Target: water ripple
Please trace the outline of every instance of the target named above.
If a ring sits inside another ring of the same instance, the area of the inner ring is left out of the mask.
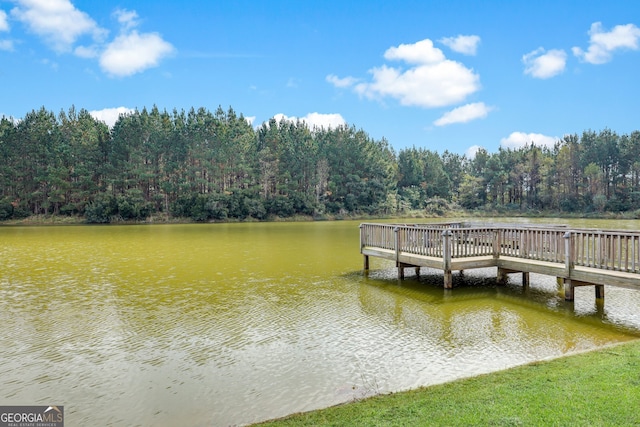
[[[379,393],[419,387],[634,338],[640,335],[640,292],[607,288],[606,305],[597,305],[591,293],[576,289],[576,303],[567,305],[559,295],[556,280],[532,275],[532,284],[526,293],[517,282],[498,289],[494,270],[479,270],[454,279],[458,289],[443,292],[440,272],[426,270],[399,283],[394,266],[380,264],[366,277],[353,269],[362,262],[350,244],[354,239],[350,223],[338,224],[256,224],[239,250],[234,244],[248,225],[211,226],[58,228],[1,230],[0,253],[14,255],[0,265],[0,360],[0,404],[28,404],[62,399],[69,420],[78,425],[237,425],[326,406]],[[313,230],[324,227],[315,244],[300,246],[301,230]],[[344,252],[337,253],[331,241],[343,242]],[[234,259],[233,252],[246,254],[243,259]],[[42,246],[43,232],[49,242]]]

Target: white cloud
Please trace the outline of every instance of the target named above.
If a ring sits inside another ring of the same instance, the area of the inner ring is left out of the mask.
[[[500,142],[501,147],[508,149],[516,149],[531,144],[541,147],[545,146],[549,148],[552,148],[556,142],[561,139],[557,137],[553,137],[535,133],[513,132],[506,138],[502,138]]]
[[[124,107],[118,107],[116,108],[106,108],[106,109],[90,111],[90,115],[96,119],[102,121],[110,127],[113,127],[116,122],[121,115],[131,114],[136,110]]]
[[[415,64],[436,64],[445,60],[445,57],[441,50],[433,46],[433,42],[429,39],[424,39],[424,40],[411,44],[402,44],[397,47],[392,47],[387,50],[384,55],[385,59],[392,60],[399,60]]]
[[[6,12],[2,10],[0,10],[0,31],[9,31],[9,25]]]
[[[114,77],[123,77],[135,74],[158,65],[161,60],[174,52],[174,47],[163,39],[158,33],[140,33],[135,29],[139,24],[137,12],[124,9],[117,9],[113,14],[121,26],[121,33],[107,45],[105,50],[100,55],[99,63],[103,71]]]
[[[403,106],[439,107],[461,102],[469,95],[479,90],[478,76],[461,64],[453,61],[447,60],[436,64],[419,66],[405,71],[395,68],[384,66],[372,69],[373,81],[369,83],[363,83],[355,86],[357,93],[372,99],[388,96],[399,100]]]
[[[565,70],[567,56],[564,50],[559,50],[555,49],[547,52],[542,48],[539,48],[521,57],[525,65],[525,69],[524,73],[530,75],[535,78],[545,79],[553,77],[561,73]]]
[[[341,88],[345,88],[350,87],[357,83],[359,80],[353,77],[348,77],[340,78],[334,74],[326,75],[326,81],[333,84],[336,87]]]
[[[14,49],[13,41],[9,40],[0,40],[0,50],[9,51],[13,51]]]
[[[108,45],[105,51],[101,54],[99,62],[102,69],[110,75],[119,77],[128,76],[141,72],[149,68],[157,66],[160,60],[172,53],[175,50],[171,44],[163,40],[161,36],[156,33],[148,33],[140,34],[135,30],[127,34],[123,34],[119,36]]]
[[[83,58],[99,58],[99,66],[109,75],[119,77],[132,75],[158,65],[160,61],[174,51],[174,47],[156,33],[140,33],[135,29],[139,24],[138,12],[125,9],[116,9],[113,16],[120,25],[120,34],[109,42],[106,41],[107,31],[99,27],[91,17],[78,9],[68,0],[17,0],[17,5],[11,12],[12,16],[23,23],[33,32],[41,37],[58,52],[72,52],[77,56]],[[92,41],[84,45],[74,46],[78,40],[87,35],[92,36]],[[13,48],[13,43],[0,41],[0,49],[9,50]],[[6,17],[0,16],[0,30],[6,22]]]
[[[466,150],[465,155],[467,158],[471,160],[475,158],[476,153],[481,149],[484,148],[478,145],[473,145]]]
[[[466,36],[460,35],[456,37],[449,37],[440,39],[439,41],[454,51],[462,54],[475,56],[477,52],[477,48],[480,43],[480,37],[476,35]]]
[[[463,102],[467,96],[480,89],[479,76],[459,62],[446,59],[441,50],[434,47],[431,40],[426,39],[414,44],[402,44],[396,47],[389,48],[383,56],[388,60],[401,60],[413,65],[407,69],[398,68],[385,65],[372,68],[369,72],[372,76],[371,82],[358,82],[352,77],[340,78],[334,75],[328,75],[327,80],[337,86],[342,87],[353,85],[353,90],[361,96],[371,99],[381,99],[388,97],[398,100],[402,106],[416,106],[428,108],[445,106]]]
[[[127,31],[132,29],[138,26],[139,21],[138,20],[138,15],[136,11],[131,11],[124,9],[116,9],[114,15],[119,23],[122,27],[123,31]]]
[[[47,66],[51,68],[52,69],[57,71],[59,67],[59,64],[56,62],[46,58],[40,61],[42,64]]]
[[[312,130],[315,128],[335,128],[346,125],[346,122],[342,116],[338,113],[328,114],[323,114],[315,112],[314,113],[310,113],[305,116],[300,118],[294,117],[289,117],[281,113],[274,115],[274,119],[278,122],[282,120],[296,122],[299,120],[305,122],[308,128]]]
[[[23,119],[18,119],[10,115],[7,115],[3,113],[0,113],[0,119],[4,119],[9,121],[10,122],[15,125],[18,125],[22,120]]]
[[[40,36],[58,52],[69,52],[76,40],[85,35],[91,35],[94,40],[102,40],[106,34],[89,15],[79,10],[68,0],[18,0],[18,5],[10,11],[13,17],[27,25],[30,30]]]
[[[88,59],[93,58],[95,58],[99,56],[99,50],[97,46],[93,45],[91,46],[79,46],[74,49],[74,54],[79,57]]]
[[[303,119],[309,126],[312,130],[314,127],[323,128],[335,128],[346,125],[345,119],[339,113],[327,114],[323,114],[315,112],[307,114]]]
[[[472,103],[454,109],[446,113],[434,122],[434,125],[439,126],[443,126],[458,123],[465,123],[474,120],[486,117],[493,108],[488,106],[482,102],[477,103]]]
[[[249,125],[252,125],[254,122],[256,118],[256,116],[244,116],[245,119]]]
[[[588,63],[595,64],[602,64],[611,61],[612,57],[614,51],[623,49],[636,50],[640,49],[640,28],[632,24],[618,25],[608,32],[604,31],[601,22],[596,22],[591,25],[589,33],[590,37],[590,44],[586,52],[577,46],[572,49],[575,56]]]

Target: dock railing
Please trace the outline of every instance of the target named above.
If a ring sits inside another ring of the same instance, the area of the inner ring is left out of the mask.
[[[599,269],[636,273],[640,273],[640,233],[635,232],[588,230],[572,230],[573,248],[572,258],[574,265]]]
[[[372,247],[421,256],[443,258],[447,255],[454,259],[458,258],[491,256],[495,258],[510,257],[565,264],[569,267],[579,266],[600,269],[636,273],[640,274],[640,232],[609,230],[581,229],[569,229],[565,227],[557,227],[545,228],[537,226],[530,227],[526,225],[467,227],[463,222],[450,223],[424,224],[383,224],[365,223],[361,224],[360,248]]]

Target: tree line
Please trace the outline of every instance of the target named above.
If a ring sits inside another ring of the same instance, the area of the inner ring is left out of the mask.
[[[43,108],[29,112],[20,120],[0,118],[0,220],[39,215],[83,216],[90,223],[137,220],[159,215],[203,221],[253,218],[258,220],[299,215],[318,217],[358,214],[391,215],[426,209],[437,214],[454,205],[468,210],[483,209],[518,211],[615,212],[640,209],[640,131],[624,136],[607,129],[566,136],[552,148],[530,145],[517,149],[499,149],[496,154],[480,149],[473,158],[446,151],[442,154],[422,148],[406,148],[396,153],[385,139],[375,140],[363,130],[350,126],[311,129],[303,122],[271,120],[254,129],[242,114],[219,108],[213,113],[205,108],[168,112],[155,107],[120,116],[111,130],[85,110],[73,108],[56,114]]]

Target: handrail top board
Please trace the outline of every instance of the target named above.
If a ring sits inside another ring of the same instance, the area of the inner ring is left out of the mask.
[[[400,227],[418,229],[445,230],[447,225],[457,225],[449,229],[453,231],[492,230],[520,230],[559,231],[598,234],[611,234],[635,236],[640,235],[640,231],[633,230],[611,229],[572,227],[565,224],[556,225],[534,224],[504,223],[466,223],[462,222],[448,223],[379,223],[365,222],[360,225],[373,226]]]

